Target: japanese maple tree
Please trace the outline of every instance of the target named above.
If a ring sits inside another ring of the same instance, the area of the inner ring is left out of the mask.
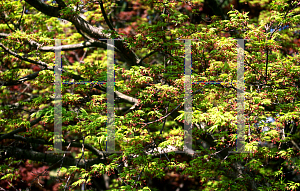
[[[81,188],[87,190],[165,190],[296,190],[300,186],[299,131],[299,74],[300,70],[299,41],[300,2],[291,0],[254,1],[244,0],[179,1],[153,0],[112,1],[72,0],[26,0],[18,1],[2,0],[0,4],[1,17],[0,22],[0,78],[1,176],[0,187],[4,189],[75,190]],[[237,88],[237,39],[245,39],[244,56],[244,112],[245,152],[235,154],[237,137],[237,92],[242,90]],[[184,39],[191,39],[192,71],[192,151],[186,152],[184,142],[185,132],[184,127],[185,79],[185,60],[186,56]],[[55,98],[55,59],[56,46],[61,50],[61,82],[87,82],[79,84],[61,84],[62,106],[62,150],[71,153],[45,153],[54,150]],[[114,64],[114,127],[115,149],[118,153],[105,152],[107,147],[108,98],[107,83],[97,83],[107,81],[108,71],[108,43],[107,39],[116,39],[113,46],[115,55]],[[277,119],[272,123],[256,125],[269,117]],[[61,39],[61,46],[56,44],[56,39]]]

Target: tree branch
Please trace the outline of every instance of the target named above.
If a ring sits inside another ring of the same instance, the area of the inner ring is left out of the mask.
[[[8,21],[6,20],[6,16],[4,12],[3,13],[2,11],[1,16],[3,19],[5,23],[11,31],[16,31],[10,27]],[[15,27],[14,23],[12,22],[11,21],[12,25],[14,25],[14,27]]]
[[[0,38],[2,38],[10,36],[10,34],[2,33],[0,33]]]
[[[70,157],[64,157],[60,155],[50,154],[43,153],[24,149],[22,149],[14,147],[7,147],[0,145],[0,149],[4,152],[4,157],[13,157],[17,159],[31,159],[29,160],[44,162],[54,164],[58,162],[63,159],[64,160],[62,166],[67,167],[72,166],[76,166],[77,162],[78,163],[77,167],[83,168],[86,166],[87,168],[92,166],[92,165],[101,163],[105,163],[105,160],[99,158],[86,160],[86,164],[85,164],[84,160],[79,162],[79,159],[75,159]]]
[[[141,65],[144,59],[148,58],[150,56],[159,51],[160,50],[155,50],[151,52],[146,55],[142,58],[140,60],[138,64],[139,65]]]
[[[296,4],[291,8],[290,7],[290,10],[288,6],[286,13],[285,11],[285,14],[283,18],[285,19],[285,18],[289,12],[290,11],[296,8],[297,7],[297,3],[294,2],[297,2],[295,0],[292,4],[291,2],[292,5],[294,3]],[[274,33],[282,27],[283,23],[282,21],[281,23],[277,25],[273,32],[271,32],[270,39],[271,39]]]
[[[30,74],[17,80],[10,81],[6,82],[8,81],[0,81],[1,86],[8,86],[17,85],[25,82],[26,81],[35,79],[38,76],[39,72],[38,70],[37,72],[36,72],[32,74]]]
[[[87,41],[86,41],[82,43],[69,45],[53,46],[44,46],[43,48],[42,44],[40,44],[32,40],[29,40],[24,38],[25,40],[25,41],[38,50],[46,52],[55,52],[55,51],[58,47],[62,51],[74,50],[81,49],[89,47],[92,47],[107,48],[107,44],[105,42],[99,41],[100,42],[89,39],[91,40]],[[10,34],[2,33],[0,33],[0,38],[11,36]],[[116,49],[115,50],[116,52],[120,52],[121,51],[113,46],[109,46]],[[88,38],[88,39],[90,38],[86,37],[84,38]],[[78,30],[80,30],[79,28]]]
[[[75,27],[79,29],[83,32],[96,39],[108,39],[110,38],[110,34],[104,34],[100,28],[93,26],[78,15],[75,15],[71,17],[66,15],[61,15],[60,10],[61,12],[61,7],[54,7],[46,4],[39,0],[27,0],[26,2],[39,11],[49,16],[64,19],[71,22]],[[116,41],[115,42],[115,47],[120,50],[119,54],[120,54],[122,58],[124,58],[127,63],[131,66],[135,65],[139,62],[139,58],[137,56],[132,50],[127,47],[127,43],[118,40]]]
[[[291,139],[292,144],[300,151],[300,147],[292,140]]]
[[[101,11],[105,20],[105,21],[109,27],[112,31],[115,31],[112,25],[109,20],[108,21],[107,15],[103,6],[103,4],[102,0],[98,1],[98,2],[100,5]]]
[[[56,0],[57,4],[61,7],[63,8],[68,6],[64,3],[64,1],[63,0]]]
[[[12,55],[22,60],[36,64],[44,67],[45,68],[49,69],[54,70],[54,68],[49,66],[47,63],[40,61],[35,61],[19,55],[16,53],[12,51],[5,46],[1,43],[0,42],[0,47],[2,47],[3,48],[5,52],[7,52]]]
[[[9,107],[9,110],[13,110],[18,109],[24,107],[24,105],[23,105],[18,102],[8,105],[4,105],[7,106]],[[31,102],[33,99],[38,97],[37,95],[33,95],[29,93],[21,93],[27,95],[27,96],[31,96],[30,97],[24,100],[21,101],[25,102]]]
[[[7,138],[9,139],[13,139],[26,142],[28,143],[32,143],[46,145],[55,145],[53,144],[55,143],[51,142],[41,139],[37,139],[25,137],[19,135],[15,135],[15,134]],[[94,154],[99,157],[102,158],[104,157],[104,154],[100,151],[91,145],[86,143],[85,142],[84,147],[89,150]],[[80,148],[82,147],[82,143],[75,142],[71,142],[71,146],[71,147],[75,147]],[[62,146],[68,146],[70,143],[68,142],[61,142],[62,144]]]
[[[22,14],[19,20],[16,28],[18,28],[20,30],[21,21],[26,9],[25,5],[24,4]]]
[[[12,51],[6,47],[1,43],[0,42],[0,47],[2,47],[5,51],[14,56],[18,58],[35,64],[40,65],[44,67],[49,70],[54,70],[54,68],[49,66],[47,63],[40,61],[36,61],[23,57]],[[134,106],[131,107],[131,110],[135,108],[135,107],[138,103],[138,99],[128,96],[120,92],[116,91],[114,91],[115,95],[120,98],[130,103],[135,103]],[[73,74],[66,71],[67,70],[62,69],[62,72],[67,72],[67,75],[72,76],[73,79],[78,80],[85,80],[85,79],[78,75]],[[99,86],[99,84],[95,87],[98,89],[106,92],[106,90],[103,86]],[[21,81],[28,79],[28,76],[25,77],[18,80],[22,80]],[[55,47],[51,47],[47,50],[51,51],[55,49]],[[31,76],[31,78],[35,78],[34,76],[38,75],[35,72],[34,75]],[[96,43],[100,43],[98,42],[93,42]],[[68,46],[70,45],[65,45]],[[2,83],[4,83],[3,81]]]
[[[266,62],[265,75],[264,79],[265,77],[265,82],[267,85],[267,76],[268,66],[268,62],[269,50],[267,46],[266,51],[267,51],[266,54]]]
[[[0,137],[0,141],[4,139],[6,139],[11,136],[18,133],[26,130],[26,127],[24,126],[21,127],[15,130],[10,132],[10,133],[5,134]],[[44,116],[44,112],[40,117],[30,122],[30,127],[34,126],[36,124],[40,121],[42,120],[40,119]]]

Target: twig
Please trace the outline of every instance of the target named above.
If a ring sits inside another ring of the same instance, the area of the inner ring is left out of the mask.
[[[141,123],[145,125],[146,125],[154,123],[164,119],[170,115],[178,109],[182,104],[181,102],[176,108],[169,113],[163,117],[154,121],[146,123]],[[202,92],[202,89],[200,89],[196,91],[191,94],[194,95],[200,92]]]
[[[25,5],[24,4],[22,14],[19,20],[17,25],[19,25],[15,28],[18,28],[20,30],[21,21],[26,9]]]
[[[157,50],[155,50],[146,55],[142,58],[140,60],[138,63],[138,65],[142,65],[141,64],[143,61],[145,59],[157,52],[159,51]]]
[[[2,13],[2,17],[5,23],[11,31],[16,31],[10,27],[8,21],[6,20],[6,16],[4,12]],[[12,25],[14,25],[15,26],[13,22]]]
[[[266,51],[267,51],[266,56],[266,62],[265,75],[264,79],[265,77],[265,82],[267,85],[267,78],[268,64],[268,60],[269,50],[267,46]]]
[[[154,121],[146,123],[142,123],[142,124],[147,125],[160,121],[164,119],[170,115],[178,109],[182,104],[181,102],[175,109],[163,117]]]
[[[251,63],[250,65],[246,59],[245,60],[246,64],[253,69],[256,73],[262,75],[260,76],[264,76],[262,74],[253,67],[252,68]]]
[[[270,39],[271,39],[274,33],[278,30],[280,29],[278,28],[281,28],[283,24],[283,22],[282,22],[278,25],[277,26],[273,32],[271,32]],[[296,3],[295,4],[296,5],[289,10],[287,7],[287,10],[283,18],[285,18],[287,16],[288,12],[294,9],[297,7],[297,3],[294,2],[297,2],[295,1],[292,3],[291,4]]]
[[[139,180],[141,176],[143,171],[144,171],[146,165],[145,164],[142,170],[139,174],[139,175],[135,181],[134,184],[135,185],[138,180]],[[163,125],[160,131],[160,135],[162,135],[162,132],[165,125],[166,121],[167,118],[165,118]],[[152,147],[152,151],[151,155],[153,153],[154,149],[154,147],[157,147],[157,145],[153,139],[153,143],[154,143]],[[166,154],[164,152],[164,154],[169,162],[170,162],[170,161]],[[168,105],[166,109],[166,115],[168,111]],[[149,147],[151,145],[150,143]]]

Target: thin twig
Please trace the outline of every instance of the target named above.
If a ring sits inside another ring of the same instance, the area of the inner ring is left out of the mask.
[[[283,23],[282,21],[278,26],[277,24],[277,27],[273,30],[275,31],[271,32],[270,39],[271,39],[274,33],[282,27]],[[296,8],[297,7],[297,3],[294,2],[297,2],[295,1],[292,3],[290,4],[292,4],[295,3],[295,4],[294,7],[292,7],[289,11],[288,7],[287,10],[283,18],[285,18],[287,16],[288,12]]]
[[[160,121],[164,119],[170,115],[178,109],[183,103],[180,103],[176,108],[169,113],[163,117],[154,121],[146,123],[141,123],[145,125],[146,125],[154,123]],[[194,95],[200,92],[202,92],[202,89],[200,89],[196,91],[191,94]]]
[[[267,46],[266,51],[267,51],[266,56],[266,62],[265,75],[264,79],[265,77],[265,82],[267,85],[267,76],[268,66],[268,62],[269,50]]]
[[[10,30],[15,32],[15,30],[10,27],[8,21],[6,19],[6,15],[3,11],[2,16],[2,17],[5,23],[8,27]],[[14,25],[15,27],[14,23],[11,22],[13,26]]]
[[[146,55],[142,58],[140,60],[138,63],[138,65],[142,65],[141,64],[143,61],[145,59],[157,52],[159,51],[157,50],[155,50],[151,52]]]
[[[26,9],[25,6],[24,4],[22,14],[19,20],[17,25],[19,25],[15,28],[18,28],[20,30],[21,21]]]
[[[139,175],[136,180],[135,179],[134,185],[136,185],[136,183],[140,178],[142,174],[142,173],[144,170],[146,165],[145,164],[142,170],[139,174]],[[151,155],[153,153],[154,149],[154,147],[158,147],[154,140],[153,141],[152,145],[153,145],[151,149],[152,149]],[[162,132],[165,125],[166,121],[167,118],[165,118],[163,125],[160,131],[160,135],[162,135]],[[170,162],[169,158],[167,156],[165,152],[164,154],[169,162]],[[168,107],[169,107],[168,105],[166,109],[166,115],[168,111]]]

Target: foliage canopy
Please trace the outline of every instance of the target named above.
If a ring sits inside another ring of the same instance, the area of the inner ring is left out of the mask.
[[[61,190],[68,189],[77,190],[83,185],[84,189],[137,190],[174,190],[178,188],[188,190],[295,190],[300,186],[299,132],[299,74],[300,70],[299,43],[300,2],[288,0],[257,1],[241,0],[206,0],[185,2],[160,0],[104,1],[80,0],[25,0],[18,1],[2,0],[0,4],[0,51],[0,77],[1,177],[0,187],[4,189]],[[69,85],[62,84],[62,148],[72,152],[67,154],[50,154],[45,152],[54,150],[55,39],[61,39],[62,82],[91,82],[107,80],[107,41],[102,39],[124,39],[114,41],[115,59],[115,108],[114,121],[116,150],[123,153],[105,153],[107,137],[107,84],[86,83]],[[212,84],[192,83],[193,101],[192,129],[193,149],[199,153],[174,153],[183,150],[184,144],[185,49],[184,42],[177,39],[198,39],[191,41],[192,67],[191,81],[196,82],[225,82]],[[245,149],[253,153],[228,153],[236,149],[237,113],[237,63],[237,45],[235,39],[245,39],[244,63],[245,97],[244,103],[245,125]],[[255,125],[271,116],[277,120],[268,124],[268,130],[262,133],[264,124]]]

